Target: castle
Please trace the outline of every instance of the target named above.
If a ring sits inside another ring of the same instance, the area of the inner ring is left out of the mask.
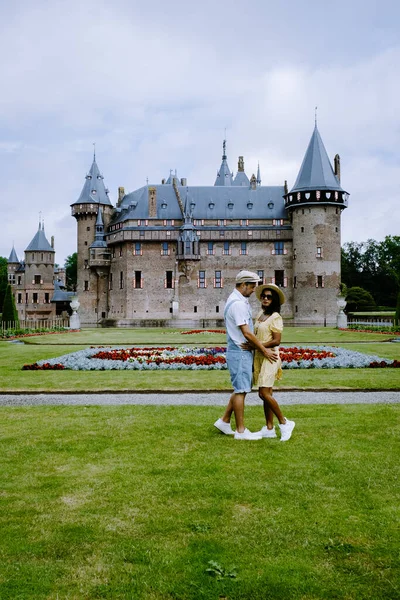
[[[222,324],[225,301],[234,286],[236,273],[242,269],[256,271],[263,282],[272,282],[282,287],[287,301],[282,307],[283,319],[294,324],[335,325],[338,313],[337,298],[340,285],[341,244],[340,240],[341,214],[348,202],[348,193],[340,186],[340,160],[337,154],[332,167],[316,124],[297,178],[290,192],[286,182],[281,186],[261,186],[260,167],[249,179],[245,172],[243,157],[239,157],[236,176],[229,169],[224,141],[222,159],[214,185],[192,186],[172,173],[161,184],[147,185],[127,194],[120,186],[116,207],[112,205],[95,157],[78,200],[70,206],[77,223],[78,285],[81,324],[179,326],[218,326]]]
[[[19,261],[14,245],[11,251],[7,263],[8,282],[12,285],[19,321],[48,321],[71,312],[69,304],[74,293],[65,291],[65,270],[55,265],[54,237],[50,244],[46,237],[43,222],[39,221],[38,230],[24,252],[24,259]]]

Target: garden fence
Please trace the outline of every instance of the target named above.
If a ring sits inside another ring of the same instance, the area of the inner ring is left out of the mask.
[[[37,320],[24,320],[5,322],[1,322],[1,332],[8,330],[22,329],[41,330],[50,330],[56,328],[69,328],[69,318],[61,318],[59,319]]]

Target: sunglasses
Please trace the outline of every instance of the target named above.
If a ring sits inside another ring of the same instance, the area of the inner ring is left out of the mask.
[[[266,299],[264,298],[271,299],[273,298],[272,294],[261,294],[260,297],[262,299]]]

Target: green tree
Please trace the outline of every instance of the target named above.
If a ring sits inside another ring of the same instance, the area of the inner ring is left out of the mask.
[[[5,257],[0,257],[0,313],[2,310],[3,304],[6,290],[8,283],[8,276],[7,269],[8,261]]]
[[[76,291],[77,281],[77,254],[76,252],[69,256],[68,256],[65,262],[66,280],[66,286],[68,290]]]
[[[346,301],[347,303],[345,311],[347,312],[367,311],[376,309],[376,304],[374,299],[370,293],[366,290],[360,287],[357,286],[347,289]]]
[[[18,317],[18,313],[16,308],[14,296],[12,292],[11,284],[8,284],[6,290],[3,306],[2,317],[2,323],[9,324],[14,323],[17,325],[19,320]]]

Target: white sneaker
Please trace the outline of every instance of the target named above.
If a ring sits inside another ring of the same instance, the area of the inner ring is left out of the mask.
[[[285,424],[281,424],[279,425],[281,432],[281,440],[279,441],[285,441],[289,440],[292,434],[293,430],[295,426],[295,422],[287,419]]]
[[[263,426],[261,430],[258,432],[262,437],[263,438],[275,438],[277,437],[276,433],[275,428],[271,429],[268,429],[267,426]]]
[[[234,439],[239,440],[261,440],[262,438],[261,434],[258,432],[251,433],[247,428],[242,432],[235,431],[234,434]]]
[[[220,417],[214,424],[215,427],[220,431],[226,435],[234,435],[234,432],[231,427],[230,423],[228,423],[224,422]]]

